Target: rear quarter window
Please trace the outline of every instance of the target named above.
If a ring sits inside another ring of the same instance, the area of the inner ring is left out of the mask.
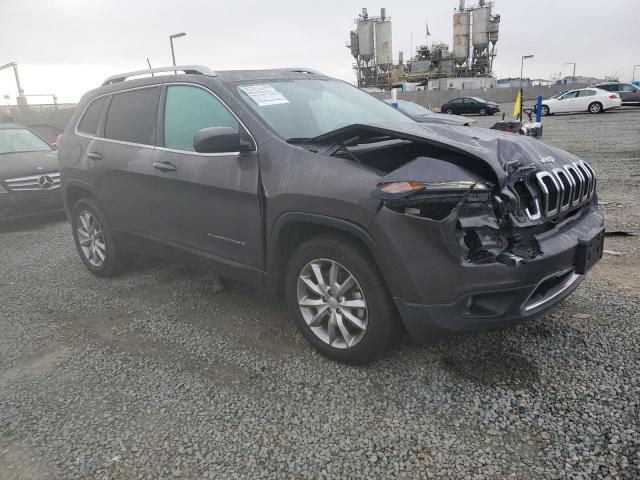
[[[78,125],[78,131],[88,134],[93,135],[97,134],[99,124],[102,113],[108,97],[100,97],[91,102],[85,111]]]
[[[156,136],[156,126],[160,87],[151,87],[118,93],[114,94],[108,109],[105,125],[105,138],[145,145],[154,145]]]

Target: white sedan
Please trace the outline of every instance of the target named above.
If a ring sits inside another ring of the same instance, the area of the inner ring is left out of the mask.
[[[551,98],[543,101],[542,110],[542,115],[551,115],[556,113],[579,112],[588,112],[596,114],[611,109],[621,107],[622,103],[620,96],[616,93],[609,92],[598,88],[582,88],[584,89],[573,90],[565,93],[556,98]]]

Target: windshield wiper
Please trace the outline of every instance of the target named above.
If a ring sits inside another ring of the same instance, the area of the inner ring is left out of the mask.
[[[307,143],[307,142],[312,139],[309,137],[294,137],[286,139],[286,142],[292,144],[298,144]]]

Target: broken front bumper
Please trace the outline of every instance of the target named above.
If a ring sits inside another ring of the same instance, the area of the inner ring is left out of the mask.
[[[390,288],[399,312],[409,333],[417,340],[426,340],[440,332],[466,332],[496,329],[538,316],[564,299],[584,280],[585,275],[575,272],[580,242],[595,238],[602,232],[603,216],[594,206],[584,208],[581,215],[536,237],[541,253],[534,258],[513,266],[495,262],[477,263],[465,262],[455,251],[443,222],[423,218],[411,217],[385,208],[381,209],[370,230],[381,250],[386,253],[382,271],[393,271]]]

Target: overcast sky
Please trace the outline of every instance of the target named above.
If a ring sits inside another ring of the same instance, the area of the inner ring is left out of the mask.
[[[296,0],[173,0],[0,0],[0,64],[18,61],[24,93],[56,93],[61,101],[77,101],[82,94],[114,73],[145,68],[147,55],[153,66],[169,65],[171,61],[168,34],[185,31],[188,36],[175,40],[177,63],[204,64],[214,69],[304,66],[353,82],[355,78],[351,68],[353,59],[345,45],[355,18],[363,6],[376,16],[384,6],[393,22],[393,51],[396,60],[400,49],[408,59],[413,32],[413,46],[424,42],[425,20],[429,25],[433,41],[440,40],[451,44],[453,10],[458,4],[458,0],[409,0],[366,3],[367,0],[326,0],[319,2]],[[519,75],[521,55],[536,54],[526,65],[525,76],[548,79],[554,73],[572,74],[565,62],[577,62],[577,75],[601,76],[618,74],[622,80],[631,80],[633,64],[640,64],[640,51],[637,47],[640,16],[640,0],[610,0],[606,2],[591,0],[496,0],[495,10],[502,18],[494,68],[499,78]],[[17,92],[11,69],[0,72],[0,96],[10,94],[12,103]]]

